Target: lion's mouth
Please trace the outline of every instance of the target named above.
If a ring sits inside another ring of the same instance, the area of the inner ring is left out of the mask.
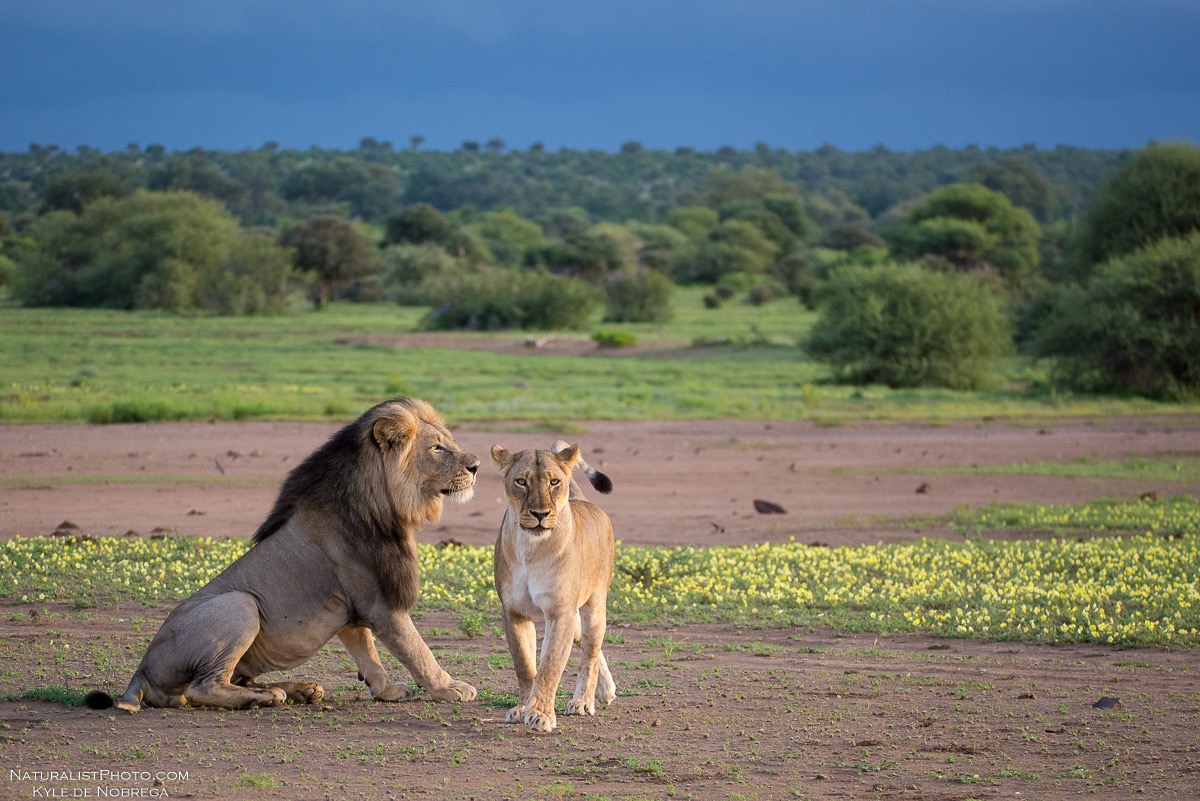
[[[475,481],[473,475],[467,475],[469,476],[456,478],[447,485],[441,491],[441,495],[448,498],[452,501],[458,503],[465,503],[473,498]]]

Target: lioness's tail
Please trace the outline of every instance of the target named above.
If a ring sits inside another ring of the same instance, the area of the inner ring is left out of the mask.
[[[610,494],[613,488],[613,483],[608,475],[595,469],[588,465],[581,455],[576,464],[577,467],[582,468],[590,483],[600,494]],[[552,452],[559,453],[570,447],[570,444],[562,440],[556,440],[551,447]]]

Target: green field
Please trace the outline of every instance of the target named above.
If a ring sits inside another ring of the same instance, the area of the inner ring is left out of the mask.
[[[701,288],[676,293],[674,320],[665,324],[603,324],[597,316],[587,330],[559,336],[587,340],[597,328],[633,332],[642,346],[633,354],[599,350],[586,356],[493,353],[488,351],[351,344],[358,337],[396,337],[416,330],[424,310],[387,305],[343,304],[293,315],[230,317],[104,310],[0,308],[0,422],[294,419],[346,419],[385,397],[409,393],[432,401],[451,421],[728,418],[814,421],[830,424],[859,419],[1037,418],[1055,416],[1195,413],[1196,405],[1159,403],[1137,398],[1064,394],[1041,389],[1039,369],[1018,358],[1009,363],[1006,388],[991,393],[857,387],[834,384],[826,366],[808,359],[797,344],[816,318],[790,299],[756,307],[732,301],[713,311],[703,307]],[[522,339],[520,331],[500,334],[455,334],[462,339]]]

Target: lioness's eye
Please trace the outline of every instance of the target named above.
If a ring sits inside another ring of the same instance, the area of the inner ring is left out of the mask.
[[[549,482],[551,486],[559,486],[561,483],[560,479],[552,478]]]
[[[526,480],[522,478],[517,478],[514,482],[517,486],[525,487],[527,484]]]

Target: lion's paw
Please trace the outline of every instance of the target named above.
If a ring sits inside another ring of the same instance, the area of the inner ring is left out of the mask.
[[[605,707],[610,706],[617,696],[615,683],[610,681],[597,687],[597,701]]]
[[[405,684],[397,683],[392,683],[387,685],[377,692],[372,688],[368,687],[368,692],[372,700],[384,702],[395,702],[407,700],[413,696],[415,692],[412,688]]]
[[[540,733],[550,733],[556,728],[557,722],[555,713],[552,709],[548,712],[541,712],[531,707],[526,709],[524,717],[524,725],[532,731]]]
[[[288,701],[298,704],[318,704],[324,699],[324,688],[317,682],[303,681],[293,683],[285,690]]]
[[[526,709],[524,705],[518,705],[508,710],[505,718],[505,722],[510,724],[523,722]]]
[[[596,708],[595,701],[581,698],[575,699],[574,697],[566,706],[565,714],[570,715],[593,716],[596,714]]]
[[[444,688],[429,691],[431,696],[434,700],[451,703],[465,702],[473,700],[477,696],[477,691],[475,687],[464,682],[456,681],[452,681],[450,685]]]
[[[249,708],[272,707],[284,705],[287,699],[287,695],[285,691],[278,687],[267,687],[255,691],[255,698],[248,704]]]

